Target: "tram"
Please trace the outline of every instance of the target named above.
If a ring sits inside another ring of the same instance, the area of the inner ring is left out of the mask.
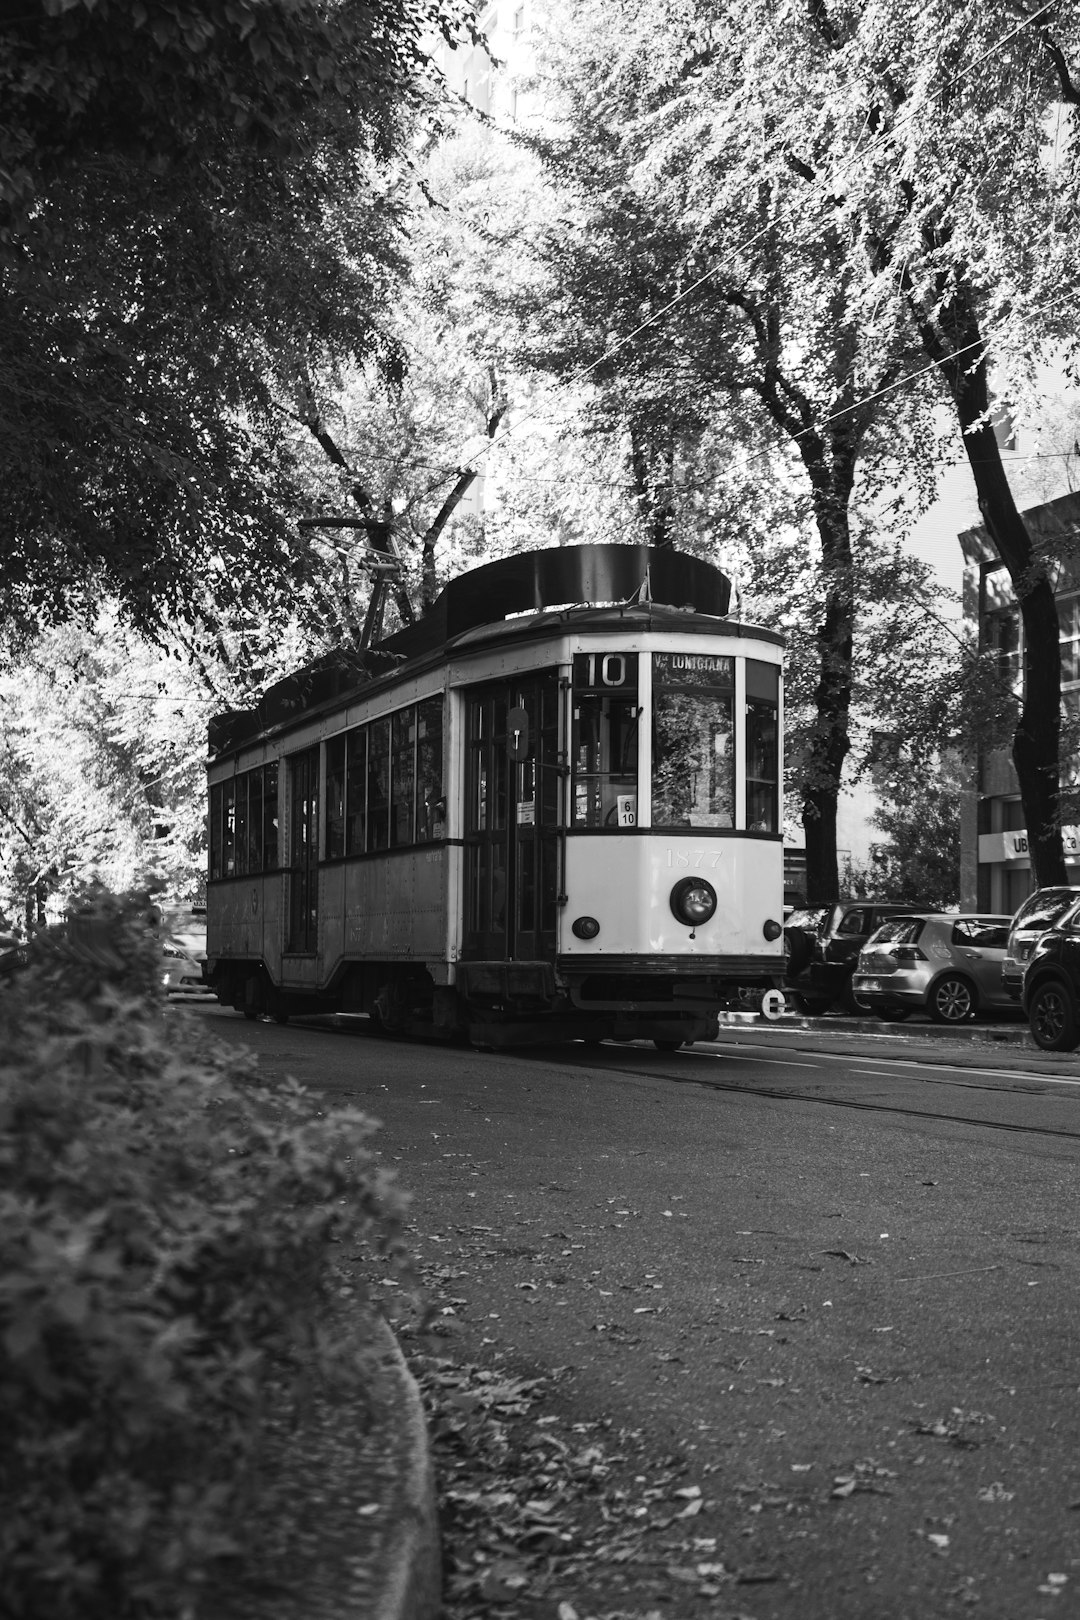
[[[484,565],[451,582],[426,616],[364,649],[324,659],[269,688],[255,709],[217,716],[210,727],[206,977],[221,1002],[251,1017],[366,1012],[390,1031],[498,1046],[567,1040],[646,1039],[666,1050],[715,1035],[719,1008],[782,984],[782,637],[728,618],[730,584],[711,564],[670,550],[615,544],[545,549]]]

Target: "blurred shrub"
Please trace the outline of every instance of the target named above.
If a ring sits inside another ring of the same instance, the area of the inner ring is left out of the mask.
[[[262,1087],[248,1059],[204,1040],[197,1020],[165,1008],[158,987],[161,946],[146,923],[146,898],[97,895],[70,926],[38,936],[27,969],[0,988],[0,1511],[0,1612],[9,1620],[115,1620],[192,1614],[201,1578],[234,1544],[229,1531],[243,1517],[271,1399],[276,1418],[323,1380],[363,1382],[362,1356],[335,1319],[334,1245],[399,1260],[399,1198],[365,1145],[375,1126],[354,1109],[323,1115],[300,1087]]]

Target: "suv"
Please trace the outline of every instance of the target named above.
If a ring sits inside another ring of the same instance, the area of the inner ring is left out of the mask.
[[[863,1011],[852,990],[852,977],[862,946],[884,921],[895,916],[908,916],[921,910],[916,904],[887,903],[871,900],[850,900],[819,908],[810,907],[791,913],[784,926],[785,971],[784,994],[797,1008],[810,1015],[824,1014],[837,1001],[849,1012]]]
[[[1074,1050],[1080,1043],[1080,899],[1074,894],[1074,902],[1035,943],[1023,976],[1022,1002],[1036,1044],[1043,1050],[1065,1052]]]
[[[1080,896],[1080,888],[1060,886],[1038,889],[1023,902],[1012,918],[1002,970],[1002,982],[1006,992],[1020,1002],[1026,966],[1041,935],[1054,926],[1058,920]]]

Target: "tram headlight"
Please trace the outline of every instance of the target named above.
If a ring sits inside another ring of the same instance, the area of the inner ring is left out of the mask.
[[[600,925],[597,919],[590,916],[582,916],[575,919],[571,925],[571,930],[575,937],[584,940],[594,939],[600,933]]]
[[[762,932],[766,940],[771,942],[776,940],[782,935],[783,931],[782,925],[775,920],[770,918],[763,925]]]
[[[689,877],[677,883],[671,891],[670,908],[676,919],[692,928],[707,922],[714,914],[717,908],[717,895],[711,884],[703,878]]]

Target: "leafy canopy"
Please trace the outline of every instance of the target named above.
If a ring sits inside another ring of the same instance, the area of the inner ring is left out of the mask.
[[[381,319],[401,271],[398,173],[412,124],[431,89],[425,39],[466,27],[468,0],[142,0],[28,0],[0,25],[0,358],[6,383],[0,403],[0,584],[6,621],[28,629],[79,611],[101,591],[115,592],[136,623],[183,611],[206,570],[245,576],[253,599],[271,599],[303,578],[308,561],[286,522],[298,487],[277,411],[302,370],[331,369],[345,356],[371,357],[393,371],[400,356],[381,336]]]

